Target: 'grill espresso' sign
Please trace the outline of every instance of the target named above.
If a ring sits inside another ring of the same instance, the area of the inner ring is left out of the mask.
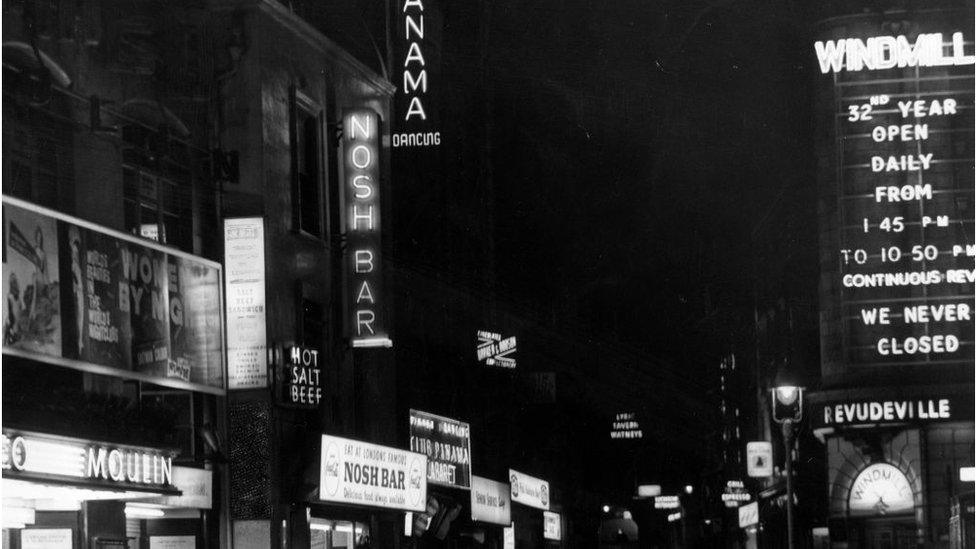
[[[319,496],[322,501],[414,511],[426,511],[426,477],[427,459],[424,455],[395,448],[322,434]]]

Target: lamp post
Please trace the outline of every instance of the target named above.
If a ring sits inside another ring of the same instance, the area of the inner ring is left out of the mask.
[[[787,525],[788,549],[794,549],[794,508],[792,459],[793,437],[793,424],[800,422],[802,418],[802,402],[803,388],[795,386],[784,385],[771,389],[772,396],[773,420],[782,425],[782,432],[784,441],[787,500]]]

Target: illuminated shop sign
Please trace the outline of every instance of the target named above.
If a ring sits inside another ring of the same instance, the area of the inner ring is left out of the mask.
[[[823,330],[825,362],[841,368],[894,365],[972,365],[974,356],[974,294],[976,246],[972,245],[974,184],[973,163],[974,133],[972,71],[974,60],[971,42],[966,44],[961,32],[837,39],[817,42],[814,48],[823,73],[832,73],[833,87],[831,128],[835,128],[832,156],[838,165],[820,177],[832,197],[825,222],[831,229],[823,265],[828,278],[821,301],[837,327]],[[896,70],[856,75],[853,71]]]
[[[654,497],[654,509],[676,509],[681,506],[679,496],[673,495],[663,495]]]
[[[821,404],[817,404],[811,421],[814,428],[841,427],[874,424],[921,423],[968,420],[972,419],[974,409],[972,397],[953,396],[944,398],[888,399],[866,400],[834,401]]]
[[[889,515],[901,513],[910,513],[915,510],[914,493],[905,474],[894,465],[887,463],[876,463],[868,466],[861,471],[852,482],[848,502],[850,513],[856,516]]]
[[[642,498],[646,498],[658,496],[661,494],[661,485],[652,484],[650,485],[639,485],[637,489],[637,496]]]
[[[264,220],[260,217],[224,219],[224,230],[228,367],[228,389],[248,389],[263,388],[267,386],[267,333],[266,320]]]
[[[511,500],[528,506],[544,510],[549,510],[549,482],[509,469],[509,475],[511,494]]]
[[[682,519],[683,517],[683,513],[679,511],[677,512],[671,513],[667,515],[667,522],[671,523]]]
[[[641,439],[643,434],[635,413],[616,413],[610,433],[611,439]]]
[[[346,253],[347,269],[346,294],[347,328],[353,347],[389,347],[393,344],[386,334],[382,308],[381,228],[379,118],[375,111],[357,110],[345,113],[343,131],[344,176],[346,183],[344,191],[347,249]]]
[[[976,61],[976,57],[965,54],[965,40],[962,32],[953,32],[950,41],[946,41],[942,33],[919,34],[913,41],[904,35],[894,36],[875,36],[865,40],[858,38],[849,38],[838,40],[816,41],[815,48],[821,72],[825,74],[832,72],[870,70],[880,70],[911,67],[933,67],[963,65],[973,65]]]
[[[87,371],[151,381],[158,384],[219,393],[224,388],[220,265],[167,247],[4,196],[3,201],[3,292],[7,299],[3,310],[4,354],[23,356]]]
[[[427,479],[429,483],[461,488],[471,488],[470,433],[470,425],[467,423],[417,410],[410,409],[409,413],[410,427],[410,450],[427,455]]]
[[[91,480],[128,487],[151,487],[173,491],[173,458],[175,452],[150,448],[118,445],[31,433],[5,432],[0,439],[0,460],[2,464],[3,476],[28,480],[42,480],[52,478]]]
[[[773,475],[773,454],[771,442],[765,441],[749,441],[746,446],[747,468],[748,477],[759,478],[769,477]]]
[[[728,480],[724,491],[721,495],[721,499],[727,508],[732,508],[737,507],[743,503],[752,500],[751,494],[745,488],[744,483],[740,480]]]
[[[508,526],[511,522],[511,494],[509,485],[473,475],[471,490],[471,506],[472,520]]]
[[[515,549],[515,526],[513,522],[511,526],[503,528],[503,549]]]
[[[739,507],[738,512],[739,524],[740,528],[746,528],[758,524],[759,520],[759,506],[758,502],[753,502]]]
[[[320,363],[320,354],[317,349],[305,346],[292,345],[283,347],[283,362],[278,372],[279,402],[285,406],[310,409],[315,408],[320,404],[323,394],[322,378]]]
[[[543,523],[544,527],[543,534],[544,539],[549,540],[557,541],[561,540],[561,516],[557,513],[549,511],[543,511]]]
[[[410,147],[431,147],[440,145],[441,139],[432,110],[432,103],[439,73],[439,56],[436,45],[431,44],[439,33],[439,24],[431,0],[399,0],[397,35],[400,52],[398,58],[401,80],[396,99],[397,115],[396,131],[391,134],[393,148]]]
[[[323,501],[422,512],[426,510],[427,499],[426,464],[427,458],[422,454],[364,442],[327,435],[322,435],[319,498]]]
[[[509,356],[517,351],[517,340],[515,336],[507,337],[503,338],[501,334],[493,332],[478,330],[477,333],[478,342],[477,347],[477,355],[478,361],[490,366],[496,366],[506,368],[516,368],[517,364],[514,357]]]

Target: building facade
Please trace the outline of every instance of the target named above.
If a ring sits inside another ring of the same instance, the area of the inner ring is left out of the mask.
[[[219,184],[211,169],[210,131],[206,121],[211,89],[201,57],[201,20],[191,8],[162,9],[152,5],[105,5],[14,2],[4,5],[3,243],[4,314],[2,439],[4,547],[144,547],[170,540],[182,547],[227,546],[228,477],[221,440],[226,438],[222,290],[223,271],[218,254]]]
[[[960,470],[973,465],[973,212],[973,6],[949,2],[931,3],[923,9],[895,2],[854,14],[848,6],[823,6],[810,56],[817,69],[817,145],[820,224],[822,389],[812,396],[807,411],[811,428],[823,442],[827,461],[829,539],[832,546],[887,547],[962,547],[972,545],[972,535],[958,525],[972,524],[972,483],[963,481]]]

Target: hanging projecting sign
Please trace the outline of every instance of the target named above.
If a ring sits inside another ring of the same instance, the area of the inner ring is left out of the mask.
[[[278,370],[279,404],[290,407],[311,409],[317,407],[321,403],[323,392],[321,370],[319,362],[320,354],[317,349],[305,346],[293,345],[287,345],[282,348],[282,359],[283,363]]]
[[[472,520],[503,525],[511,524],[511,494],[509,485],[473,475],[471,489],[471,506]]]
[[[654,509],[678,509],[681,505],[679,496],[673,495],[661,495],[654,498]]]
[[[638,421],[636,413],[630,412],[625,413],[617,413],[611,426],[610,435],[611,439],[641,439],[643,434]]]
[[[421,512],[426,510],[426,456],[410,451],[327,435],[322,435],[319,498],[323,501]]]
[[[509,469],[509,473],[511,500],[528,506],[544,510],[549,510],[549,483],[543,480]]]
[[[561,540],[561,517],[558,513],[547,511],[543,511],[543,524],[544,528],[543,533],[543,539],[557,541]]]
[[[55,479],[77,482],[83,480],[87,483],[134,490],[168,493],[177,492],[173,482],[173,459],[175,451],[98,442],[38,433],[5,430],[0,439],[0,463],[5,478],[39,481]]]
[[[264,221],[261,217],[224,219],[224,229],[226,296],[228,389],[251,389],[267,387],[267,334],[266,321]]]
[[[507,337],[504,338],[498,333],[480,330],[477,333],[478,342],[477,347],[477,355],[478,361],[490,366],[496,366],[504,368],[517,368],[516,358],[509,356],[517,351],[517,340],[515,336]]]
[[[427,457],[427,482],[459,488],[471,488],[470,435],[470,425],[467,423],[417,410],[410,409],[409,413],[410,417],[410,449],[415,452],[424,453]]]
[[[346,329],[353,347],[391,347],[393,342],[387,337],[384,313],[381,250],[380,162],[381,158],[379,116],[372,110],[356,110],[346,112],[343,123],[343,155],[344,179],[343,194],[346,246],[345,295]]]
[[[764,441],[753,441],[746,444],[747,471],[748,477],[759,478],[772,476],[773,472],[773,464],[772,443]]]
[[[758,524],[759,520],[759,506],[757,501],[738,507],[739,527],[744,528]]]
[[[740,480],[728,480],[724,491],[721,495],[721,499],[727,508],[739,507],[742,503],[751,501],[752,497],[750,493],[745,488],[744,483]]]
[[[224,389],[221,296],[221,268],[219,264],[22,201],[3,196],[3,291],[7,301],[3,309],[4,354],[18,355],[41,361],[55,359],[59,365],[90,371],[94,365],[100,374],[111,367],[113,375],[152,381],[164,385],[219,393]]]
[[[860,516],[871,515],[890,515],[900,513],[911,513],[915,508],[914,493],[906,475],[899,469],[890,463],[876,463],[868,466],[859,473],[852,483],[848,503],[851,514]]]
[[[396,32],[396,63],[399,68],[400,81],[394,103],[396,113],[392,143],[393,149],[437,147],[441,142],[437,113],[436,98],[440,84],[440,49],[441,21],[440,12],[434,0],[398,0]]]
[[[639,485],[637,488],[637,496],[642,498],[646,498],[658,496],[661,494],[661,485]]]
[[[503,549],[515,549],[515,527],[513,522],[512,525],[508,527],[503,528]]]
[[[165,496],[153,499],[149,501],[175,507],[205,509],[211,509],[213,497],[213,471],[189,467],[174,466],[172,472],[172,483],[182,494],[178,496]]]
[[[926,371],[952,366],[971,367],[974,359],[974,298],[976,244],[972,241],[973,214],[971,206],[976,188],[973,169],[959,170],[959,166],[972,166],[974,144],[972,66],[974,62],[972,35],[952,31],[909,35],[877,35],[818,41],[812,47],[824,77],[825,94],[819,104],[830,107],[821,119],[829,121],[829,149],[823,149],[820,200],[837,206],[822,210],[821,225],[827,229],[821,265],[824,276],[820,301],[826,323],[821,331],[825,373],[868,367],[905,367],[914,364]],[[901,411],[884,411],[881,421],[904,420],[919,412],[915,403],[898,402]]]

